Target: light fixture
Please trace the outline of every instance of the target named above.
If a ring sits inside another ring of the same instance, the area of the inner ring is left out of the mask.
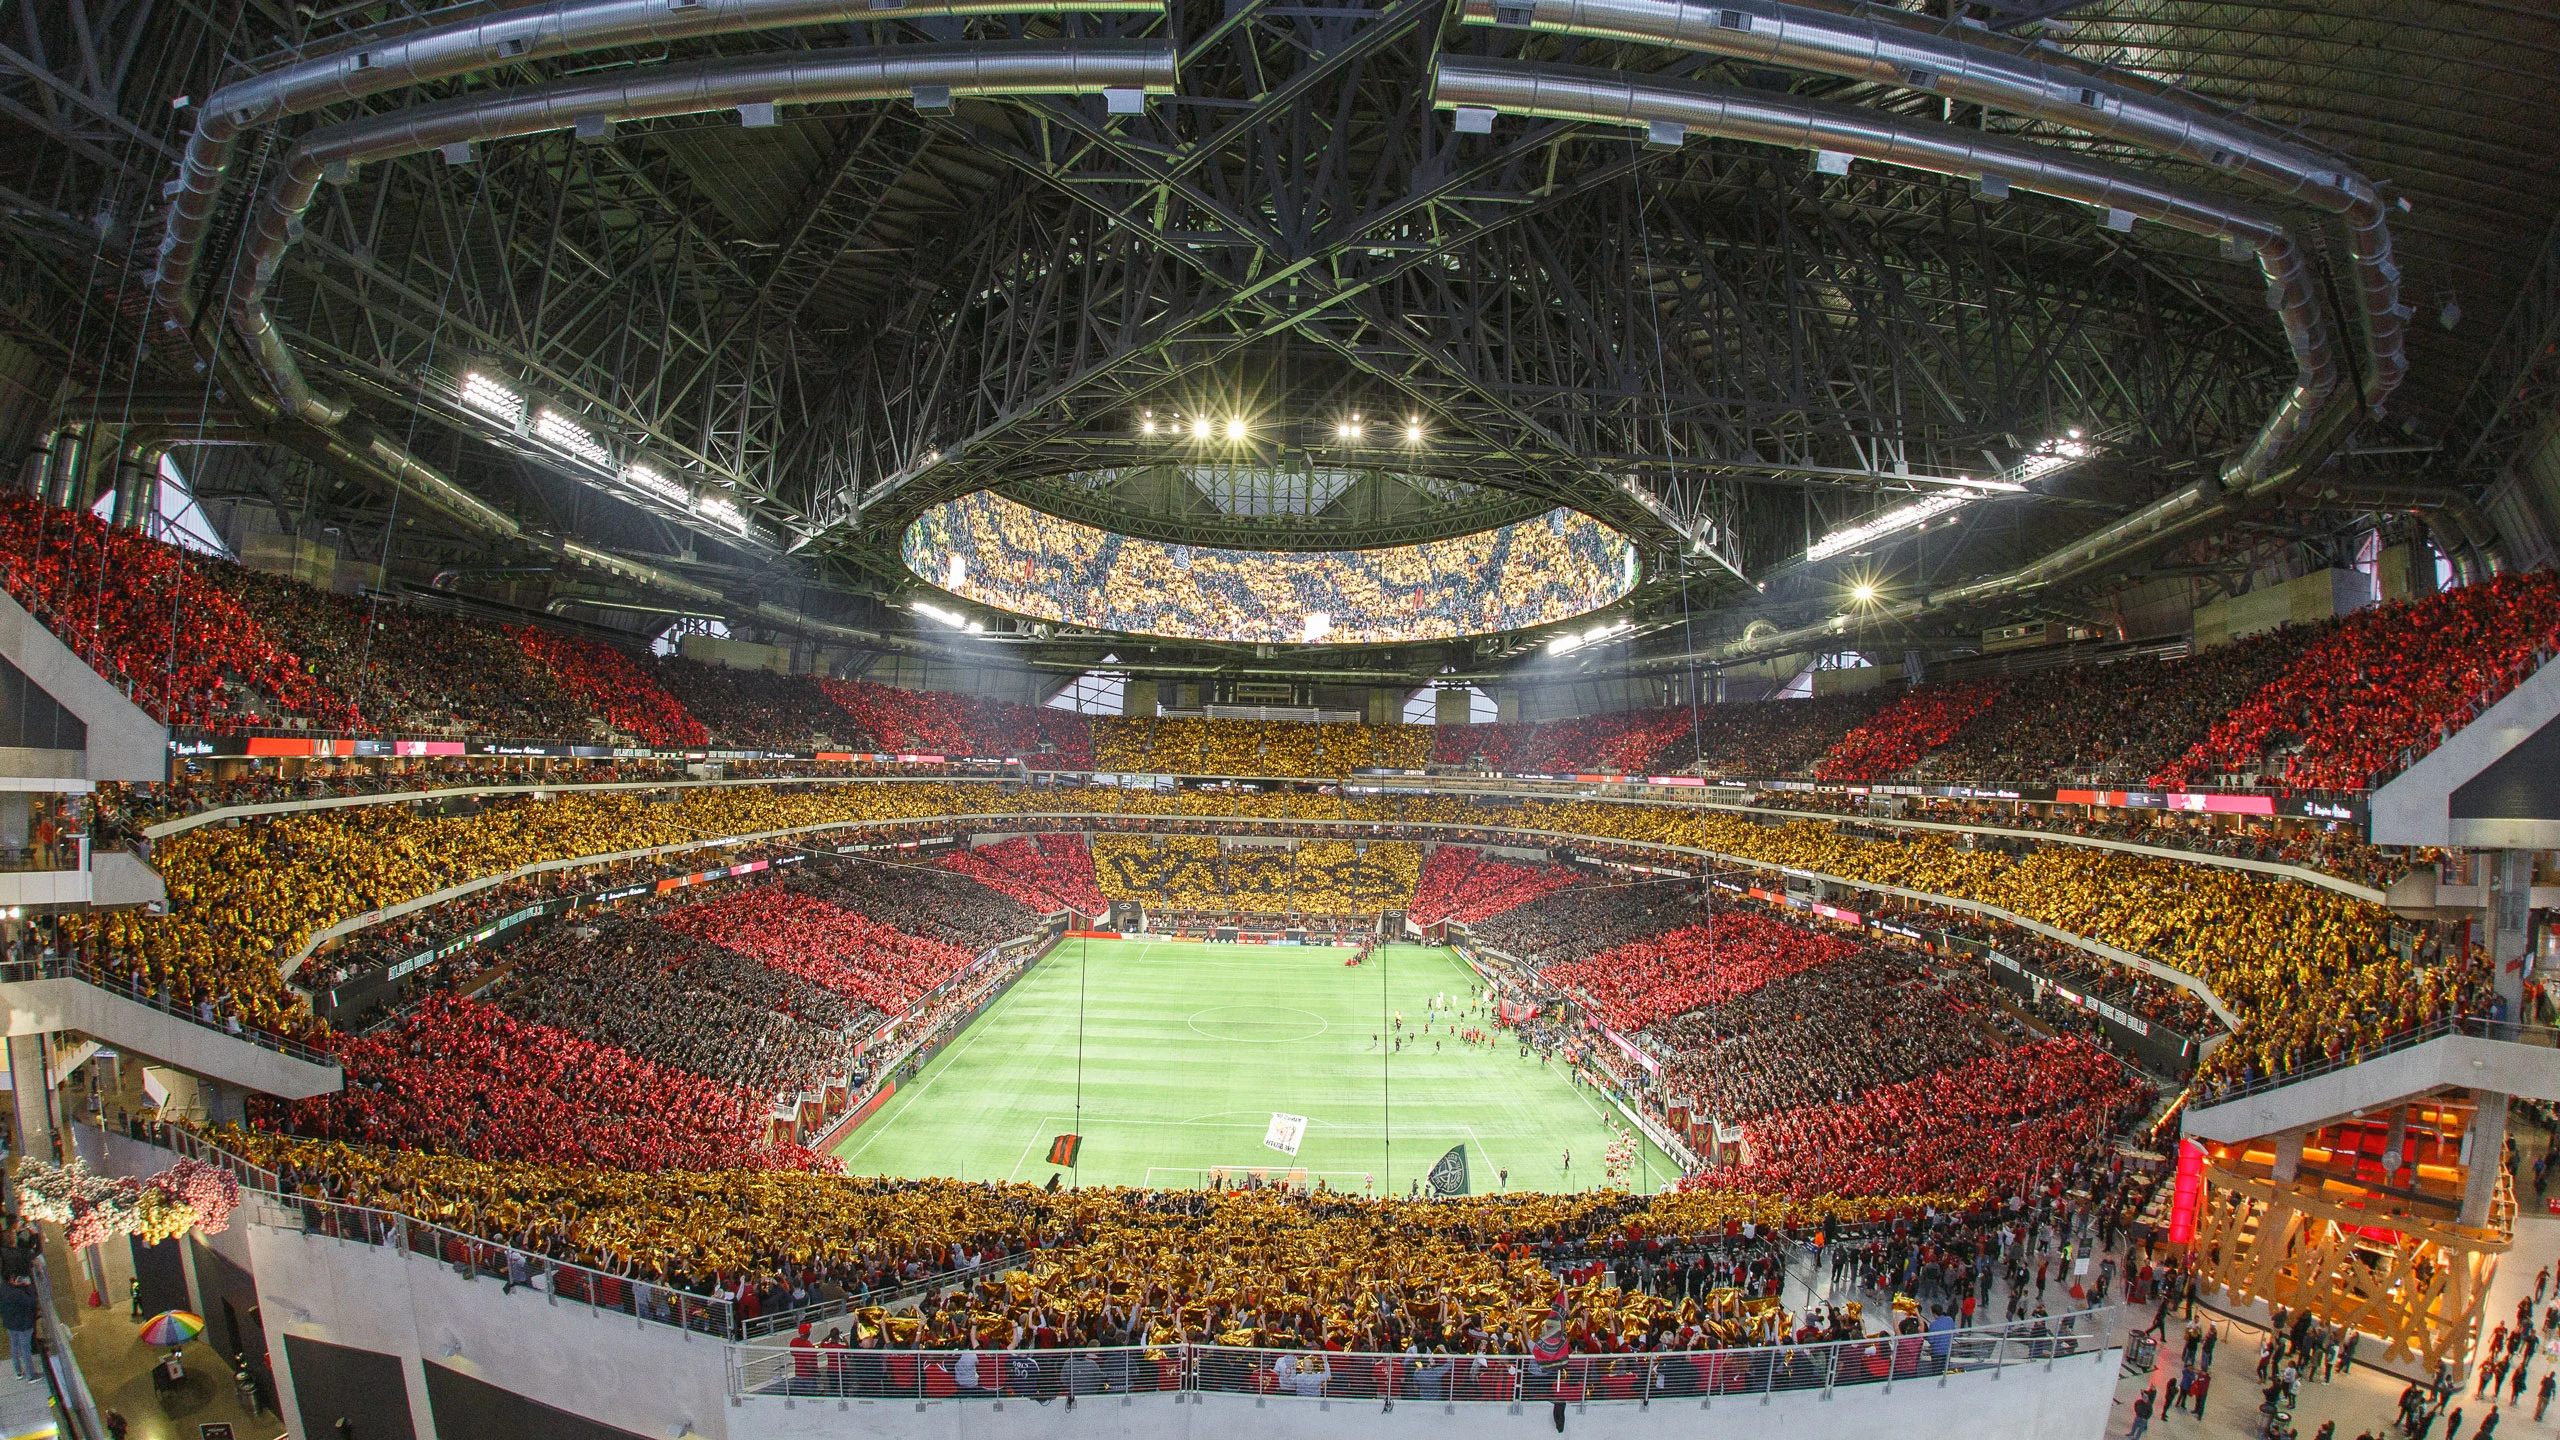
[[[1192,434],[1195,439],[1204,440],[1211,438],[1212,432],[1212,426],[1210,420],[1205,416],[1197,416],[1192,423]]]
[[[1142,433],[1152,437],[1156,432],[1156,426],[1152,418],[1142,421]]]
[[[1972,502],[1980,496],[1975,491],[1951,491],[1925,497],[1876,515],[1860,523],[1832,532],[1808,547],[1805,558],[1809,562],[1816,562],[1865,546]]]
[[[460,390],[461,399],[472,408],[505,421],[512,427],[521,424],[524,411],[524,399],[521,393],[497,379],[474,370],[464,374]]]
[[[965,628],[968,623],[964,616],[926,602],[918,601],[911,605],[912,611],[932,619],[950,628],[959,629]]]
[[[538,412],[534,426],[534,436],[596,465],[605,466],[611,463],[611,453],[594,435],[563,412],[546,407]]]
[[[1239,417],[1230,417],[1225,423],[1225,437],[1231,442],[1241,441],[1246,438],[1247,430],[1245,421]]]
[[[1876,587],[1871,583],[1861,583],[1854,586],[1852,593],[1854,599],[1860,603],[1872,603],[1876,597]]]
[[[633,460],[624,467],[623,478],[627,484],[653,497],[681,508],[690,504],[687,489],[646,463]]]
[[[745,515],[733,501],[722,497],[705,497],[697,503],[695,508],[699,514],[739,534],[745,534],[748,528],[748,522]]]
[[[1420,443],[1423,438],[1423,429],[1418,416],[1409,417],[1405,432],[1405,437],[1408,443]]]

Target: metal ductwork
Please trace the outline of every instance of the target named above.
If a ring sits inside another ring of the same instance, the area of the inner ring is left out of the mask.
[[[267,312],[263,298],[322,180],[330,171],[451,146],[748,106],[904,99],[924,90],[954,97],[1099,93],[1106,90],[1166,95],[1174,88],[1176,56],[1170,41],[1084,43],[1023,42],[843,49],[618,70],[604,76],[481,93],[352,120],[313,131],[294,146],[253,216],[226,303],[231,319],[289,415],[325,429],[345,419],[347,403],[322,397],[311,388]]]
[[[2061,150],[1875,110],[1603,70],[1513,61],[1443,58],[1434,72],[1435,106],[1470,107],[1541,118],[1646,128],[1676,126],[1686,133],[1843,154],[1944,175],[2000,180],[2018,188],[2158,222],[2196,235],[2237,240],[2253,248],[2267,283],[2267,302],[2280,319],[2297,367],[2296,383],[2246,447],[2224,467],[2225,484],[2246,489],[2266,476],[2312,415],[2338,388],[2338,362],[2301,248],[2276,219],[2258,210]]]
[[[2057,54],[2038,57],[1958,34],[1934,33],[1871,11],[1846,15],[1759,0],[1694,5],[1675,0],[1461,0],[1465,22],[1675,48],[1826,74],[1990,107],[2208,165],[2341,217],[2347,225],[2365,331],[2364,399],[2377,413],[2405,375],[2404,325],[2410,313],[2401,303],[2384,204],[2370,181],[2336,157],[2273,138],[2195,99],[2142,89]]]
[[[317,109],[506,65],[604,49],[807,26],[989,15],[1162,11],[1161,0],[797,0],[556,0],[377,38],[362,38],[324,55],[284,63],[216,90],[198,110],[177,178],[166,187],[172,201],[153,282],[154,301],[182,321],[192,321],[191,285],[216,201],[243,130]]]

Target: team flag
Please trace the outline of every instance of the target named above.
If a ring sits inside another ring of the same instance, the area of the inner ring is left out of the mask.
[[[1264,1143],[1266,1147],[1286,1154],[1294,1158],[1299,1152],[1308,1122],[1306,1118],[1274,1112],[1266,1132]]]
[[[1076,1166],[1082,1138],[1074,1134],[1063,1134],[1054,1138],[1048,1154],[1048,1163],[1053,1166],[1071,1168]]]
[[[1540,1334],[1531,1345],[1531,1359],[1541,1368],[1555,1365],[1565,1359],[1570,1347],[1567,1323],[1567,1299],[1565,1291],[1559,1289]]]
[[[1449,1197],[1464,1196],[1469,1193],[1469,1176],[1464,1144],[1453,1146],[1428,1172],[1427,1183],[1432,1195]]]

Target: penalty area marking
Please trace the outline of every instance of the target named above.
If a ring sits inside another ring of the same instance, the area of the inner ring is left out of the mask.
[[[997,1012],[1011,1005],[1026,988],[1024,982],[1031,978],[1027,974],[1016,980],[994,1006],[970,1022],[970,1033],[957,1049],[936,1058],[946,1061],[918,1088],[908,1093],[909,1098],[897,1106],[897,1115],[901,1115],[934,1086],[953,1064],[986,1033]],[[848,1166],[863,1153],[889,1128],[888,1123],[896,1116],[875,1116],[871,1135],[850,1155],[842,1157]]]

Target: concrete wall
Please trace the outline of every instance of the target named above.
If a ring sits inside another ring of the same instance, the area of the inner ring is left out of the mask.
[[[88,733],[82,779],[155,782],[167,778],[167,730],[68,648],[13,599],[0,594],[0,653],[34,684],[84,723]]]
[[[2350,613],[2376,603],[2373,578],[2344,567],[2325,570],[2277,585],[2261,587],[2246,594],[2214,601],[2196,610],[2194,618],[2194,646],[2201,651],[2288,624],[2308,623]]]
[[[339,1090],[344,1082],[339,1069],[283,1055],[72,978],[0,983],[0,1014],[5,1014],[7,1035],[26,1036],[74,1029],[113,1045],[122,1053],[145,1056],[214,1080],[285,1098],[306,1098]]]

